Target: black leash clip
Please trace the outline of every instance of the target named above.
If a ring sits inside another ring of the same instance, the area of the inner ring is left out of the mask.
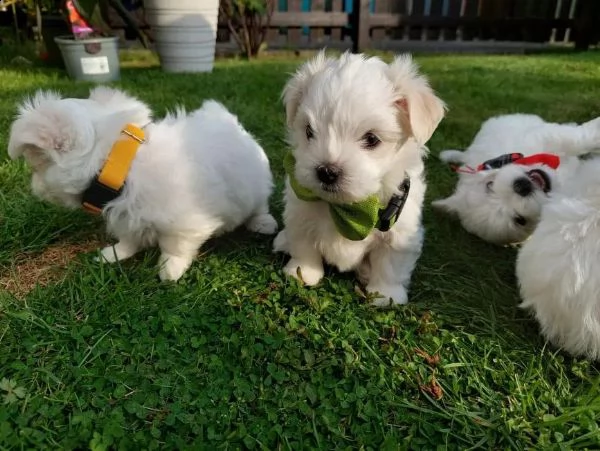
[[[486,161],[481,164],[478,168],[478,170],[483,170],[498,169],[502,167],[512,163],[517,160],[523,158],[523,154],[519,153],[511,153],[509,154],[504,154],[500,156]]]
[[[385,232],[390,230],[391,226],[396,223],[404,207],[410,191],[410,179],[408,174],[404,179],[399,187],[400,194],[393,195],[385,209],[379,211],[379,223],[378,230]]]

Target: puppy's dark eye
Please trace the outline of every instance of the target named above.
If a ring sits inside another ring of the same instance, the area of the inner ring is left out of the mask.
[[[527,223],[527,219],[520,215],[518,215],[514,217],[514,223],[520,226],[525,226]]]
[[[305,129],[307,139],[310,140],[314,137],[314,132],[310,124],[307,124],[306,127],[306,131]]]
[[[489,192],[493,192],[493,181],[490,181],[486,183],[486,192],[491,193]]]
[[[381,141],[374,133],[370,132],[367,132],[361,139],[363,146],[367,149],[373,149],[377,147],[381,142]]]

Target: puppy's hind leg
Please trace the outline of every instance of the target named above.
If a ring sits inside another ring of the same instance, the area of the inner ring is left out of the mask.
[[[543,134],[542,139],[542,144],[546,152],[558,153],[559,155],[576,156],[581,156],[592,152],[596,153],[600,152],[600,117],[579,125],[561,124],[557,124],[548,132]]]
[[[254,232],[267,235],[271,235],[275,233],[278,229],[278,225],[276,221],[273,217],[269,212],[269,207],[266,203],[260,210],[250,217],[246,224],[247,229]]]
[[[581,128],[584,128],[590,137],[590,142],[591,150],[595,151],[600,152],[600,117],[599,117],[582,124]]]
[[[447,163],[464,164],[464,152],[457,150],[445,150],[439,153],[439,159],[443,162]]]
[[[196,233],[192,234],[183,233],[179,234],[164,234],[159,236],[158,241],[161,252],[159,259],[159,276],[162,281],[178,281],[191,265],[199,249],[205,241],[209,239],[213,233],[213,230],[200,234]]]

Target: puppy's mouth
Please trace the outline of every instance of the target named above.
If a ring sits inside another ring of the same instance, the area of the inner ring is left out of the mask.
[[[321,186],[320,186],[322,190],[328,193],[335,194],[339,192],[341,190],[340,189],[339,185],[330,185],[322,183],[321,182]]]
[[[527,172],[528,177],[534,185],[545,193],[548,193],[552,188],[551,184],[551,180],[547,173],[540,169],[534,169]]]

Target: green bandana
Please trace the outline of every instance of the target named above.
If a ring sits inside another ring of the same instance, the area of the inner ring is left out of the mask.
[[[364,239],[371,233],[374,228],[379,228],[380,222],[380,213],[386,210],[386,207],[381,205],[376,195],[372,195],[361,201],[349,204],[340,204],[328,203],[330,214],[338,232],[347,239],[354,241],[359,241]],[[290,185],[298,198],[304,201],[317,201],[322,200],[309,189],[299,184],[295,176],[295,159],[292,153],[288,152],[284,159],[284,167],[289,179]],[[397,217],[396,215],[390,222],[389,226],[393,225]]]

